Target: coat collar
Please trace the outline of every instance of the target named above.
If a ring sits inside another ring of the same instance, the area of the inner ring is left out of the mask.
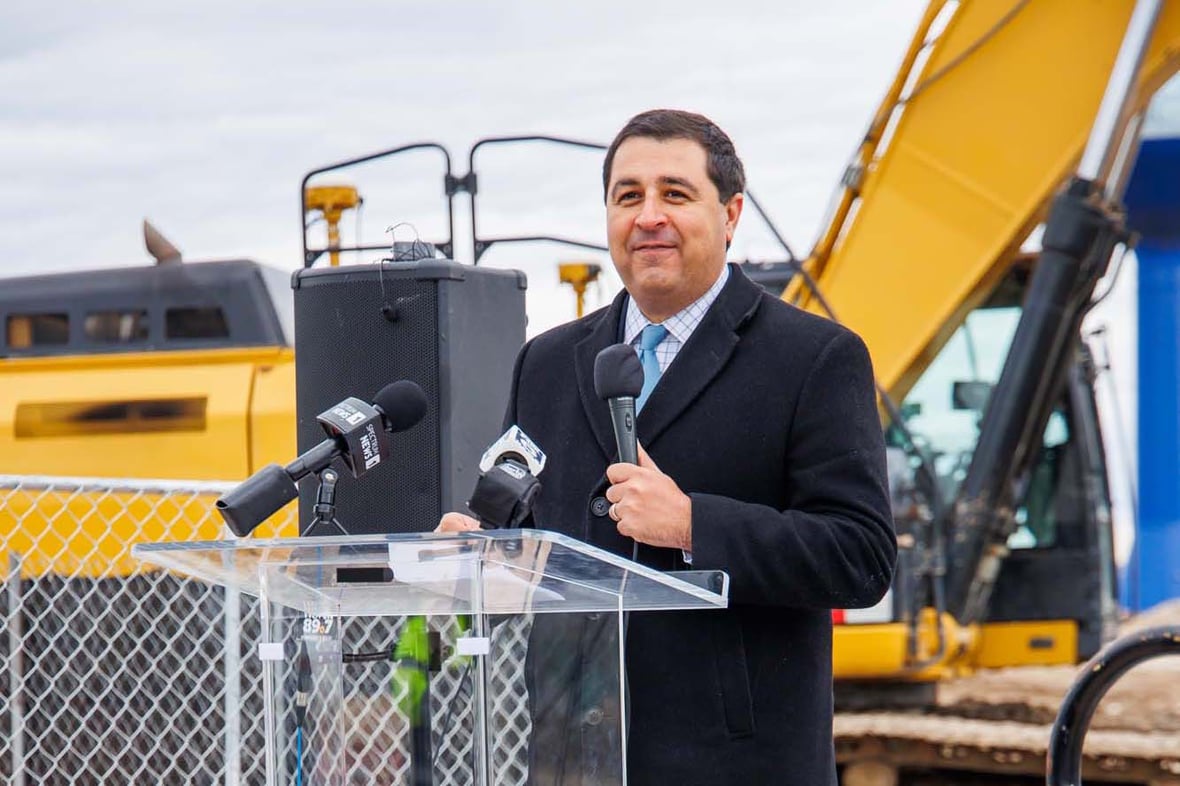
[[[725,366],[739,341],[741,330],[757,309],[763,290],[744,275],[739,266],[731,264],[730,278],[700,324],[664,374],[637,419],[638,439],[648,450],[659,437],[702,392]],[[596,321],[588,322],[588,334],[574,347],[577,383],[583,408],[604,456],[613,461],[618,454],[607,403],[597,397],[594,387],[594,361],[600,351],[619,341],[619,324],[625,312],[628,295],[623,290]]]

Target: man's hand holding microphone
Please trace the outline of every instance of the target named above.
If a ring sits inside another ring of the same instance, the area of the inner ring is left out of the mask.
[[[605,495],[611,505],[607,514],[616,522],[620,534],[647,545],[691,551],[691,501],[670,476],[664,474],[638,442],[635,427],[635,400],[644,385],[643,369],[633,347],[618,343],[601,351],[595,359],[594,377],[596,393],[608,403],[618,448],[619,462],[607,467],[607,476],[611,484]]]
[[[618,463],[608,466],[607,477],[612,482],[605,495],[611,505],[607,514],[617,523],[618,532],[641,543],[658,547],[677,548],[691,553],[691,501],[670,476],[663,473],[642,447],[637,445],[639,464]]]

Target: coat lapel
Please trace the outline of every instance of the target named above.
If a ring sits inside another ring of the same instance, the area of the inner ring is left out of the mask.
[[[637,432],[640,443],[649,448],[659,437],[706,388],[727,363],[739,342],[741,329],[755,311],[760,300],[763,290],[743,274],[738,266],[731,264],[729,280],[703,319],[662,376],[637,419]],[[613,440],[608,414],[606,419],[607,435]]]
[[[582,405],[596,439],[606,459],[613,461],[618,453],[610,417],[608,404],[597,396],[594,384],[594,363],[599,352],[609,346],[618,342],[618,333],[621,316],[627,297],[626,291],[622,291],[589,329],[590,333],[575,345],[576,380]]]

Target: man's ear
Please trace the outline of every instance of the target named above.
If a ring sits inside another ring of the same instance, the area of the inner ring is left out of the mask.
[[[733,194],[724,207],[726,214],[726,248],[728,249],[731,243],[739,221],[744,204],[744,195],[740,192]]]

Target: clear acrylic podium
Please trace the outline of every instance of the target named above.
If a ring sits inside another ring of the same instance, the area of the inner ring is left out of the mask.
[[[721,572],[662,573],[559,534],[540,529],[475,532],[142,544],[132,550],[142,560],[259,598],[259,621],[242,619],[242,626],[257,625],[267,783],[342,786],[347,784],[591,786],[625,784],[627,717],[623,667],[628,613],[725,608],[729,579]]]

